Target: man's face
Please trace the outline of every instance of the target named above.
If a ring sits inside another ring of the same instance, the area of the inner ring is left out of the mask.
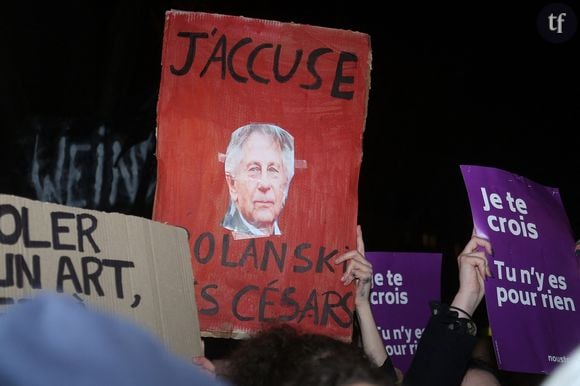
[[[233,176],[227,178],[230,194],[236,206],[246,220],[255,227],[272,231],[272,226],[283,208],[286,189],[288,184],[288,178],[282,160],[282,151],[278,143],[271,138],[260,133],[252,133],[242,147],[242,158],[240,164],[236,166]]]

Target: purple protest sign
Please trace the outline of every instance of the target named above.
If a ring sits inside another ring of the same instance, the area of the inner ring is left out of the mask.
[[[366,252],[366,256],[373,266],[373,288],[370,295],[371,307],[378,328],[388,353],[392,360],[394,365],[402,371],[406,372],[416,351],[418,342],[430,316],[429,300],[440,300],[440,279],[442,254],[436,253]]]
[[[580,277],[574,251],[574,240],[569,222],[560,198],[558,189],[543,186],[518,175],[492,168],[473,166],[461,166],[469,198],[476,234],[491,241],[494,253],[489,262],[494,277],[485,281],[486,303],[498,365],[503,370],[536,373],[548,373],[559,364],[566,361],[568,355],[580,342],[580,315],[576,308],[580,306]]]

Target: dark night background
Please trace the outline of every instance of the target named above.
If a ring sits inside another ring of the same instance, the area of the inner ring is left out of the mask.
[[[444,299],[456,289],[455,255],[471,235],[471,216],[459,164],[473,164],[496,167],[520,174],[542,184],[559,188],[575,234],[580,237],[580,163],[578,140],[580,127],[579,38],[577,33],[567,42],[557,44],[545,41],[539,33],[536,19],[547,2],[471,2],[460,5],[408,2],[287,2],[153,1],[121,0],[113,1],[7,2],[0,13],[0,41],[2,49],[0,64],[0,160],[4,166],[0,181],[0,192],[150,217],[155,176],[154,143],[155,111],[160,72],[161,49],[165,9],[177,9],[228,14],[360,31],[370,35],[373,53],[370,94],[359,193],[359,222],[363,227],[367,250],[404,251],[440,251],[444,253]],[[65,180],[68,158],[59,164],[58,151],[62,137],[82,153],[75,168],[85,173]],[[104,152],[105,170],[99,196],[94,192],[95,183],[82,184],[87,175],[94,175],[97,152]],[[140,144],[150,155],[138,157],[138,172],[131,179],[124,175],[123,165],[129,165],[130,148]],[[45,176],[63,181],[60,195],[47,188]],[[114,192],[110,186],[116,177],[119,182]],[[580,5],[569,3],[578,16]],[[38,183],[44,186],[44,196],[39,194]]]

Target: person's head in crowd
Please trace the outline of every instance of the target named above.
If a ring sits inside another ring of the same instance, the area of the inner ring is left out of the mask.
[[[471,358],[468,364],[467,370],[462,381],[461,386],[502,386],[501,376],[498,370],[487,362],[476,358]]]
[[[273,124],[261,123],[251,123],[237,129],[233,132],[226,152],[225,163],[225,175],[230,197],[229,207],[222,222],[224,228],[249,236],[258,236],[281,235],[281,230],[277,222],[287,198],[290,184],[294,174],[294,139],[287,131]]]
[[[237,386],[345,386],[364,385],[368,386],[391,385],[383,371],[371,364],[358,347],[323,335],[310,333],[301,333],[289,325],[281,325],[266,329],[243,343],[231,354],[228,369],[228,379]]]
[[[161,385],[184,386],[217,386],[225,384],[210,377],[191,364],[173,355],[150,334],[128,321],[91,308],[65,295],[51,295],[43,294],[21,303],[10,305],[0,317],[0,385],[21,386],[61,386],[65,385],[86,386],[156,386]]]

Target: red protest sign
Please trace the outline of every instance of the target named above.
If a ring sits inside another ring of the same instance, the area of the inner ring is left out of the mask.
[[[204,335],[238,337],[261,328],[262,324],[275,320],[287,321],[307,331],[318,332],[348,340],[351,334],[353,301],[352,288],[344,288],[339,280],[343,267],[333,264],[333,257],[356,245],[355,234],[359,169],[362,156],[362,134],[365,122],[371,63],[370,38],[362,33],[303,25],[212,14],[171,11],[167,13],[163,49],[161,86],[158,105],[158,135],[157,142],[158,178],[153,219],[184,227],[189,231],[200,325]]]

